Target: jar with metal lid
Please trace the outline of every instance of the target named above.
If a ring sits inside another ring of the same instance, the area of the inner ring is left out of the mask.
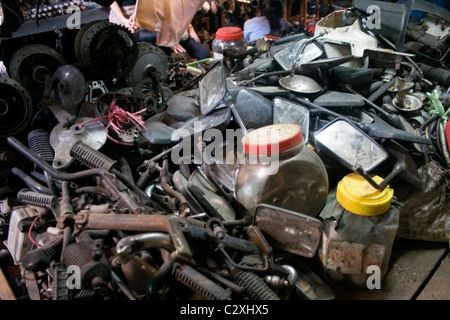
[[[322,247],[319,251],[319,256],[326,274],[333,279],[353,286],[380,289],[382,279],[387,272],[393,244],[396,236],[399,223],[399,210],[394,199],[394,191],[388,186],[381,190],[376,189],[363,177],[356,173],[350,173],[338,182],[337,187],[330,192],[325,206],[319,216],[323,220],[324,234],[322,238]],[[382,181],[381,177],[374,175],[373,179],[378,183]]]
[[[217,30],[214,39],[212,43],[212,50],[214,54],[214,59],[219,60],[223,59],[223,55],[224,51],[228,50],[232,50],[234,52],[242,52],[247,50],[247,42],[244,37],[242,29],[238,27],[222,27]]]
[[[254,216],[256,206],[262,203],[290,210],[313,217],[317,216],[325,203],[328,192],[328,175],[325,167],[320,157],[305,143],[301,126],[297,124],[280,123],[266,126],[250,131],[241,139],[245,153],[244,161],[239,165],[236,173],[234,195],[238,203],[248,210],[248,214]]]

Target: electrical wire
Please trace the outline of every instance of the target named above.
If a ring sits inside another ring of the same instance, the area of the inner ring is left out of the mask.
[[[28,237],[31,242],[38,247],[42,246],[35,240],[33,238],[31,233],[33,228],[34,228],[34,226],[39,218],[39,216],[36,216],[36,217],[32,223],[28,231]]]

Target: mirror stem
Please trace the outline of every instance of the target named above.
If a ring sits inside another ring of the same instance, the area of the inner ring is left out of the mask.
[[[386,187],[392,179],[400,173],[405,171],[406,169],[406,163],[400,161],[395,164],[393,169],[391,173],[380,183],[379,184],[368,174],[359,166],[353,170],[362,176],[376,189],[380,190],[380,191],[386,188]]]
[[[324,31],[313,37],[305,41],[298,50],[293,62],[290,75],[291,77],[294,76],[296,67],[297,67],[297,61],[303,52],[307,45],[308,45],[320,37],[324,36],[327,32],[328,31]]]
[[[246,133],[247,135],[247,130],[242,120],[235,107],[235,104],[233,99],[228,99],[225,103],[231,110],[233,117],[234,120],[238,125],[243,132],[245,136]]]

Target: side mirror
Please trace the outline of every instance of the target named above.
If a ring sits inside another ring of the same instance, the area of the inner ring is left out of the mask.
[[[298,124],[302,127],[303,137],[305,142],[308,142],[309,137],[309,133],[310,113],[308,108],[304,106],[287,99],[280,97],[275,97],[273,100],[273,123],[294,123]]]
[[[200,110],[202,114],[207,114],[216,108],[226,100],[228,93],[226,82],[225,74],[223,65],[220,61],[216,61],[211,67],[202,77],[199,82]]]
[[[321,221],[313,217],[302,214],[297,212],[274,206],[266,204],[259,204],[255,211],[253,224],[258,227],[273,247],[277,247],[291,253],[306,257],[312,257],[316,254],[322,235],[323,226]]]
[[[381,190],[385,188],[390,180],[397,174],[405,170],[405,167],[400,165],[395,167],[391,174],[379,184],[374,181],[368,173],[386,160],[390,156],[384,148],[383,148],[374,140],[363,131],[347,120],[343,118],[337,118],[316,132],[315,137],[316,146],[326,151],[334,158],[347,168],[356,172],[363,176],[374,188]]]
[[[308,43],[310,39],[304,38],[293,43],[278,51],[274,54],[274,58],[279,65],[285,70],[291,70],[294,63],[297,58],[298,62],[297,65],[301,66],[301,64],[312,61],[322,56],[324,52],[321,46],[317,42],[313,41]]]
[[[247,131],[246,128],[235,107],[234,100],[228,90],[226,82],[225,69],[222,60],[215,61],[210,68],[202,77],[199,81],[200,110],[202,114],[208,114],[218,107],[219,105],[224,104],[231,109],[234,120],[244,132],[244,135]]]

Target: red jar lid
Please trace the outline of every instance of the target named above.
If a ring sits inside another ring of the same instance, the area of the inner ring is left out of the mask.
[[[303,141],[303,134],[301,126],[297,124],[286,124],[276,124],[265,126],[249,132],[242,138],[242,141],[246,154],[259,155],[268,155],[274,153],[279,153],[295,147]]]
[[[237,27],[221,27],[223,28],[219,28],[216,32],[216,38],[223,40],[238,40],[242,38],[243,38],[243,32],[241,28]]]

